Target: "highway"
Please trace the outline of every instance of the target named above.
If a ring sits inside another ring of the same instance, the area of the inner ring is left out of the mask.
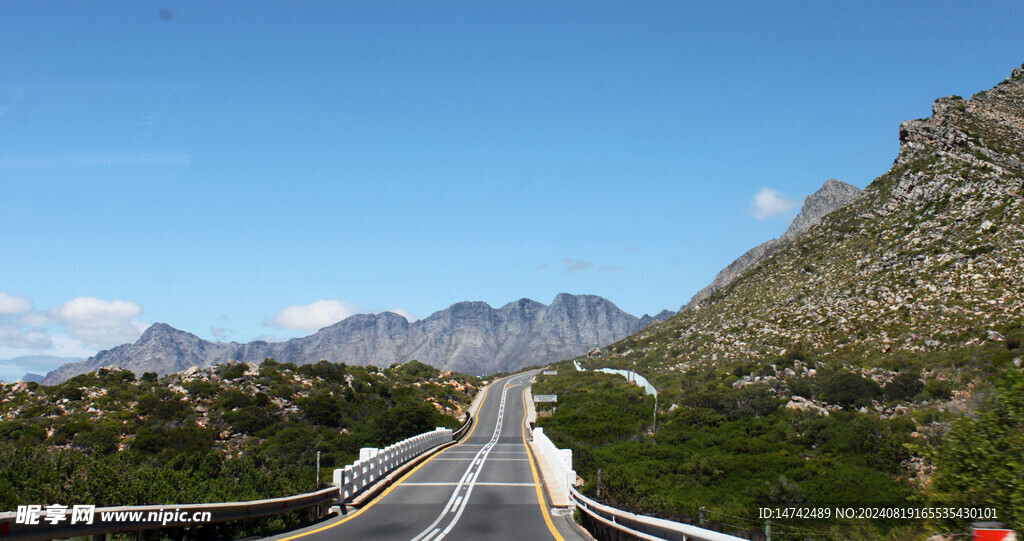
[[[586,539],[567,517],[551,515],[539,484],[539,474],[531,461],[526,443],[524,393],[534,372],[498,379],[489,386],[478,411],[476,423],[463,441],[433,456],[413,469],[366,506],[334,519],[300,530],[271,538],[277,541],[300,539],[305,541],[350,540],[438,541],[443,539],[456,540],[571,540]]]

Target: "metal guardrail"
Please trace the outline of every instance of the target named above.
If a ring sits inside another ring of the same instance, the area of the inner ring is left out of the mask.
[[[570,487],[570,497],[577,503],[580,510],[599,522],[621,531],[645,540],[691,541],[745,541],[741,538],[705,529],[694,526],[648,516],[631,513],[601,504],[583,495],[574,488]]]
[[[471,413],[467,413],[467,419],[460,428],[453,432],[452,436],[455,441],[459,440],[466,435],[474,422],[474,418]]]
[[[332,486],[313,492],[287,497],[241,502],[198,504],[181,504],[105,507],[95,509],[93,524],[70,524],[71,508],[61,521],[53,525],[41,519],[37,525],[17,524],[15,512],[0,512],[0,541],[36,541],[110,533],[177,527],[255,518],[299,510],[336,501],[338,493],[337,487]],[[209,519],[198,522],[193,519],[197,513],[209,513]],[[104,514],[113,520],[102,521]]]

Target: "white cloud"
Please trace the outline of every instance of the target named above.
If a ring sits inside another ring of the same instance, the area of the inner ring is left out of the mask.
[[[801,202],[783,198],[781,193],[770,188],[764,187],[752,198],[750,205],[749,213],[757,220],[762,221],[775,216],[783,216],[789,213],[798,206]]]
[[[23,295],[14,295],[4,292],[0,292],[0,314],[17,314],[31,311],[33,307],[32,301],[27,297]]]
[[[148,326],[136,319],[142,312],[141,305],[128,301],[117,300],[107,301],[92,297],[77,297],[49,310],[48,315],[66,331],[68,335],[92,346],[106,348],[135,341]]]
[[[272,318],[266,323],[277,328],[305,331],[315,331],[338,322],[359,312],[357,307],[350,303],[333,300],[319,300],[307,305],[293,305],[285,308]]]
[[[235,334],[236,330],[223,327],[217,327],[211,326],[210,329],[211,334],[216,340],[221,341],[228,339],[229,336]]]
[[[90,297],[77,297],[48,310],[34,310],[32,300],[25,296],[0,293],[0,359],[46,356],[85,358],[93,355],[100,350],[136,340],[147,325],[136,318],[142,313],[142,307],[136,303],[118,300],[108,301]]]
[[[589,261],[579,260],[574,260],[570,258],[563,258],[563,262],[567,265],[565,272],[579,272],[584,271],[590,269],[594,267],[593,263]]]
[[[22,318],[8,314],[0,314],[0,348],[8,348],[31,351],[48,349],[54,345],[46,329],[27,327]]]

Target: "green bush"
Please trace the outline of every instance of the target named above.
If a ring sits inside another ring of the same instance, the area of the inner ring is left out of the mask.
[[[893,380],[886,384],[884,388],[884,395],[886,400],[893,401],[908,400],[913,398],[917,395],[924,389],[924,385],[916,374],[909,372],[903,372],[896,375]]]
[[[1019,531],[1024,530],[1024,485],[1021,481],[1021,473],[1024,469],[1024,373],[1011,367],[994,378],[996,392],[976,413],[976,417],[955,421],[934,457],[935,473],[928,488],[930,502],[936,506],[977,507],[979,502],[985,502],[985,507],[996,507],[1000,521]],[[946,529],[966,529],[969,521],[950,519],[935,521]]]
[[[220,369],[220,377],[226,380],[232,380],[240,378],[248,369],[248,365],[241,363],[233,363],[235,364],[225,365]]]
[[[870,379],[849,371],[841,371],[837,373],[819,376],[817,386],[819,398],[826,402],[839,405],[845,408],[855,408],[870,404],[872,400],[879,400],[883,398],[883,390],[879,385]]]
[[[312,377],[318,377],[325,380],[340,383],[344,383],[347,372],[347,366],[343,363],[334,363],[324,360],[320,360],[319,362],[300,366],[296,370],[300,373]]]
[[[326,393],[319,393],[308,397],[296,400],[295,403],[298,407],[304,418],[315,424],[333,427],[338,427],[342,417],[342,402],[336,397]]]

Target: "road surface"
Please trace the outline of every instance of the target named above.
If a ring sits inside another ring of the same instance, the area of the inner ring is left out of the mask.
[[[475,426],[463,441],[435,455],[415,468],[368,505],[327,522],[272,538],[278,541],[297,539],[305,541],[341,540],[437,541],[442,540],[572,540],[585,539],[567,517],[552,515],[539,486],[539,478],[526,447],[524,392],[534,371],[497,380],[489,386],[478,412]]]

